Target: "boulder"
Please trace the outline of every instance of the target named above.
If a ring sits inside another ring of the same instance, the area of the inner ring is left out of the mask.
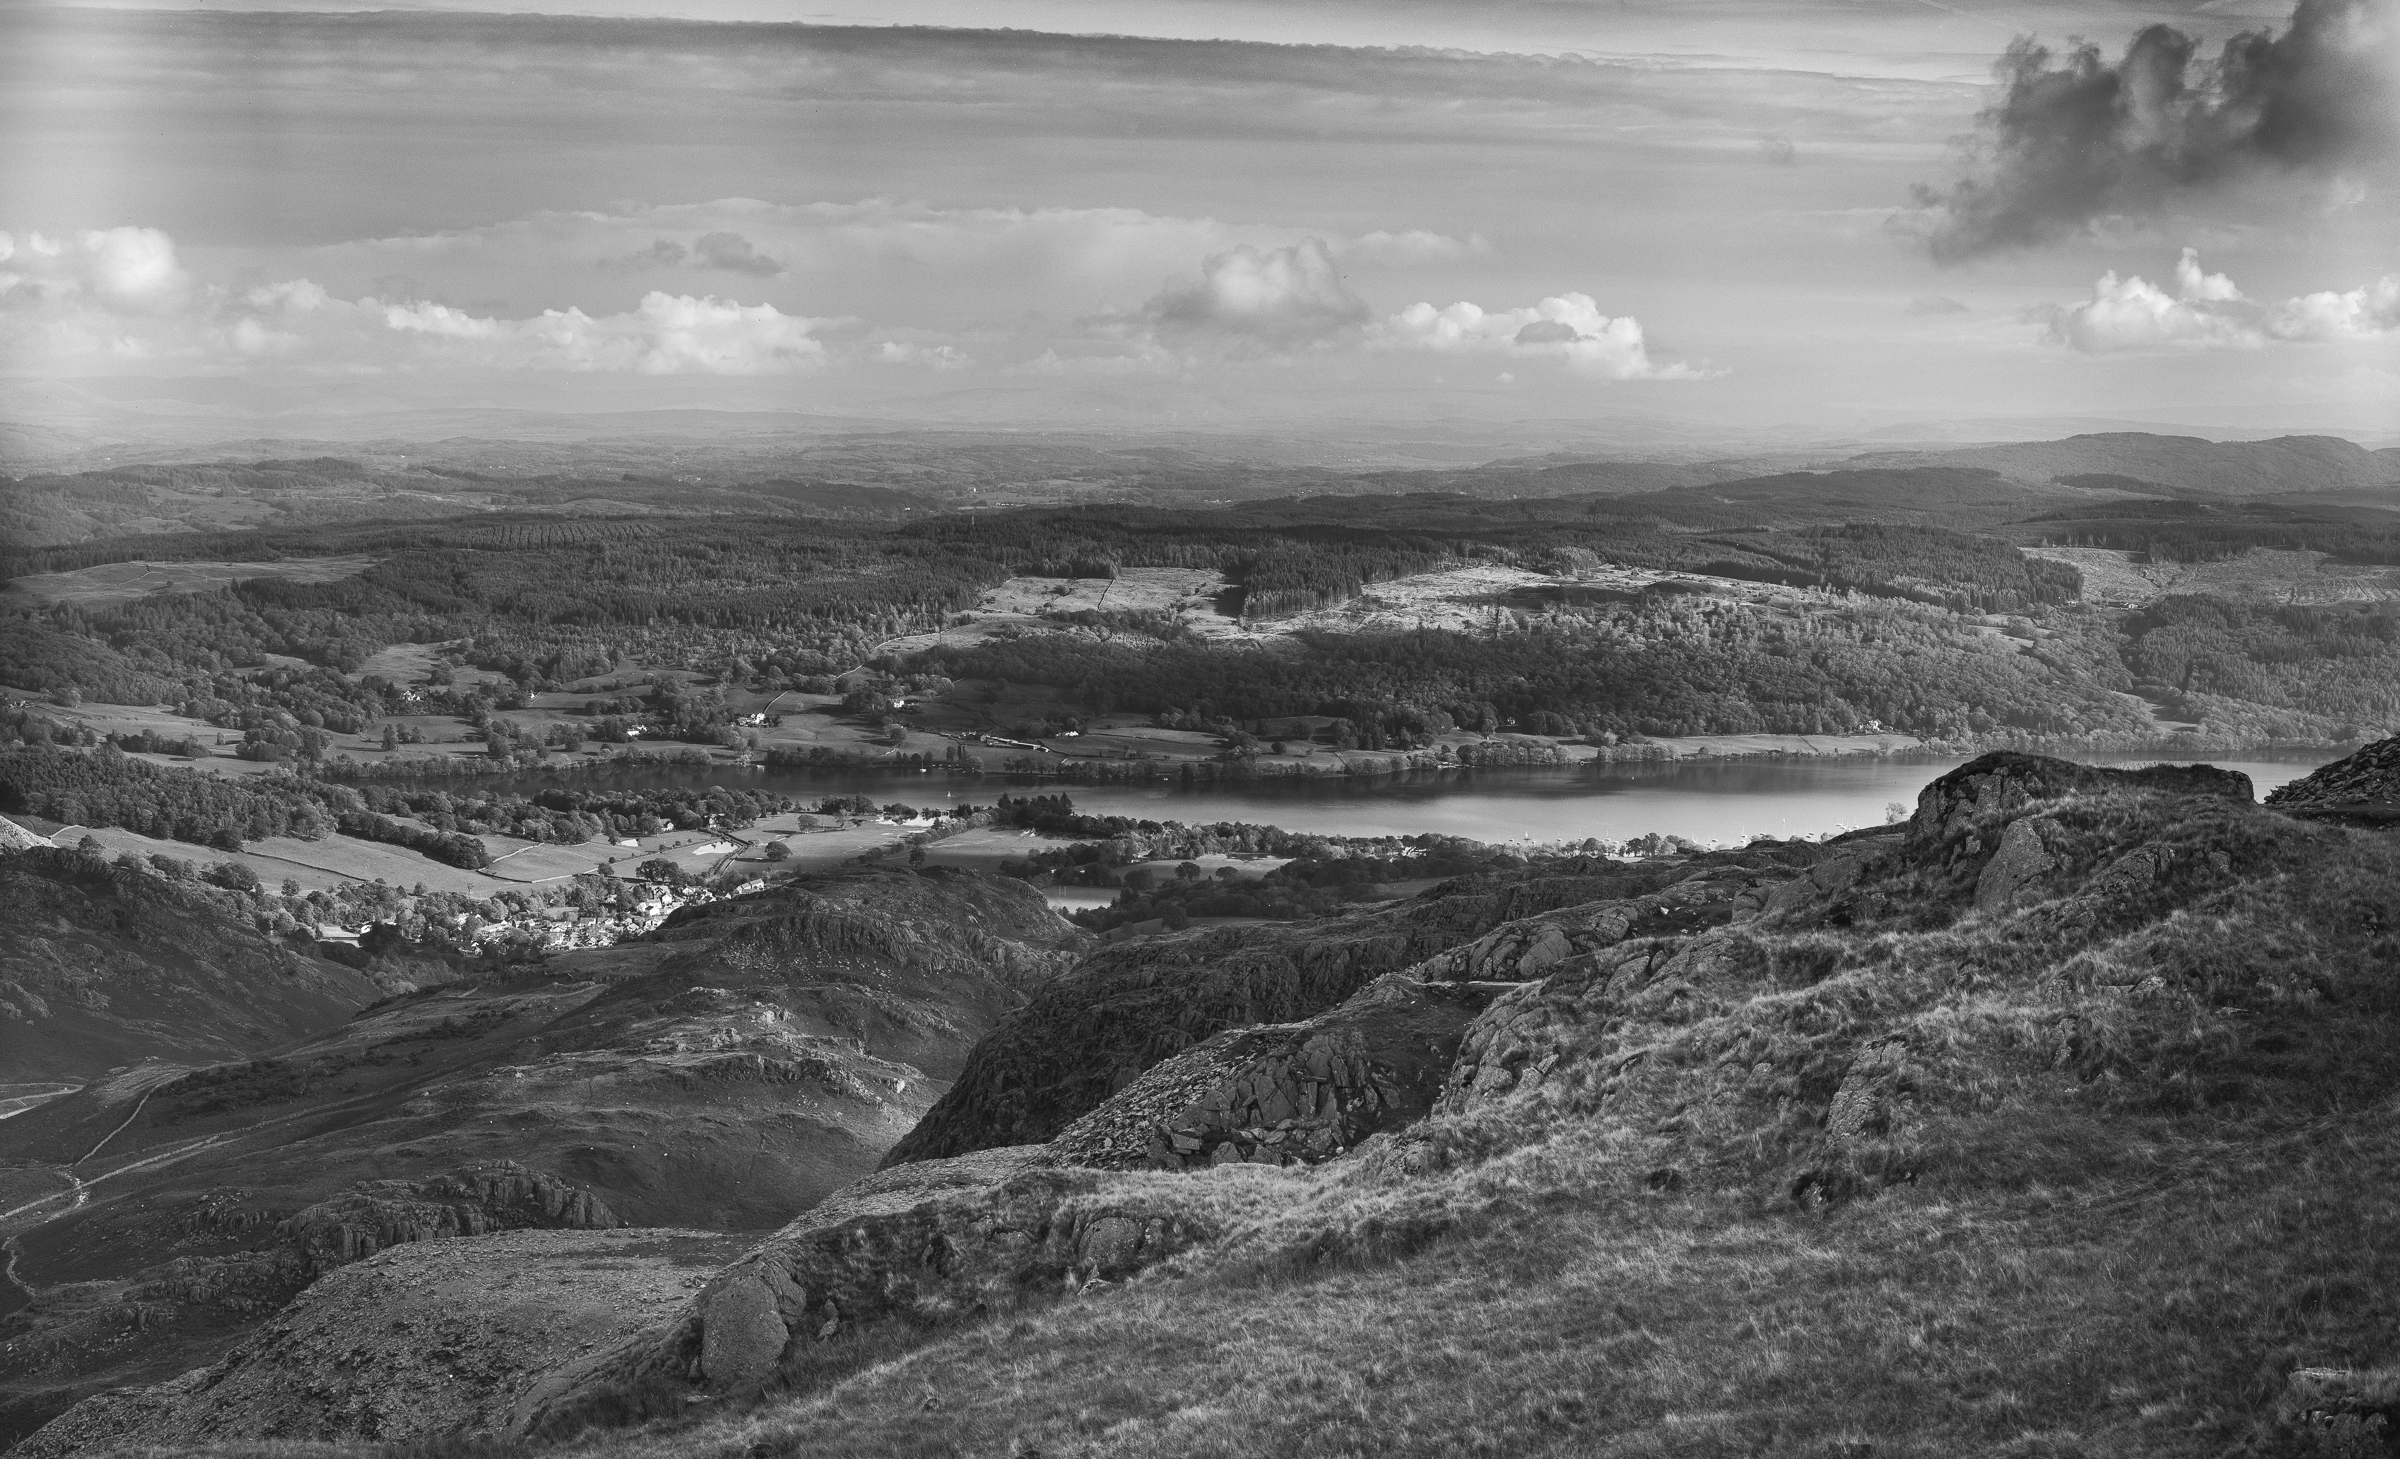
[[[2043,843],[2041,818],[2028,816],[2009,823],[1994,854],[1980,873],[1974,895],[1974,904],[1979,911],[2004,911],[2026,890],[2058,865]]]

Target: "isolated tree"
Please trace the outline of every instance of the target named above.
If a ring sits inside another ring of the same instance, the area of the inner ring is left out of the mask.
[[[215,862],[203,875],[205,880],[224,889],[248,893],[260,890],[261,881],[255,870],[242,862]]]

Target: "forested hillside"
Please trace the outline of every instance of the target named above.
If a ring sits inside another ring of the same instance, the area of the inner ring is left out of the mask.
[[[0,684],[57,698],[171,707],[187,719],[240,734],[261,759],[314,761],[323,741],[431,708],[459,715],[488,740],[490,715],[565,684],[682,670],[720,687],[662,679],[548,735],[621,743],[636,730],[722,746],[734,688],[772,692],[870,667],[890,678],[1007,685],[1052,695],[1048,718],[1125,713],[1260,737],[1299,717],[1326,743],[1408,748],[1457,725],[1590,737],[1897,731],[1952,742],[1999,739],[2128,744],[2161,734],[2160,720],[2204,725],[2221,743],[2333,739],[2391,726],[2392,611],[2382,600],[2307,608],[2201,593],[2124,612],[2089,606],[2077,567],[2020,548],[2113,552],[2130,562],[2211,563],[2266,549],[2361,566],[2400,562],[2400,521],[2371,506],[2162,500],[2122,486],[2028,485],[1981,468],[1925,463],[1689,483],[1646,492],[1493,499],[1450,493],[1293,497],[1202,509],[1133,505],[799,518],[694,498],[685,514],[604,507],[572,520],[523,511],[526,480],[508,486],[515,509],[462,517],[198,531],[8,548]],[[1409,630],[1404,607],[1368,625],[1327,621],[1388,584],[1497,573],[1486,597]],[[258,490],[361,477],[352,462],[141,469],[117,482],[211,491],[242,470]],[[999,632],[959,633],[1009,583],[1018,597],[1094,583],[1093,607]],[[453,660],[509,679],[455,690],[365,674],[379,652],[439,644]],[[1184,572],[1213,585],[1202,617],[1109,603],[1108,584],[1142,572]],[[89,574],[132,563],[227,565],[220,587],[151,591],[86,585]]]

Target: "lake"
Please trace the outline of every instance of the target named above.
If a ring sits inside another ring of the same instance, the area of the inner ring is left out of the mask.
[[[1912,807],[1920,789],[1966,757],[1860,756],[1826,758],[1692,761],[1562,767],[1469,769],[1372,778],[1292,778],[1183,787],[1165,782],[1074,786],[1001,777],[746,770],[728,767],[626,771],[580,778],[571,783],[592,788],[714,784],[779,792],[800,799],[863,793],[880,802],[989,804],[1004,794],[1066,793],[1084,813],[1191,822],[1246,821],[1323,834],[1373,836],[1442,833],[1491,843],[1629,839],[1653,832],[1714,844],[1738,844],[1757,836],[1816,836],[1885,822],[1892,803]],[[2248,774],[2261,794],[2340,756],[2329,752],[2272,760],[2217,760],[2210,762]],[[2092,764],[2160,764],[2158,757],[2091,757]],[[529,792],[559,783],[524,777],[505,788]]]

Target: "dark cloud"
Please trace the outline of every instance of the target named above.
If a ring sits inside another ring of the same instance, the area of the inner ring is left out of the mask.
[[[1937,260],[1951,261],[2065,238],[2106,216],[2156,214],[2177,194],[2261,172],[2335,172],[2385,156],[2400,140],[2391,52],[2397,0],[2302,0],[2283,35],[2262,31],[2236,35],[2213,61],[2202,57],[2198,40],[2170,26],[2153,25],[2138,33],[2115,65],[2088,43],[2062,56],[2026,37],[2014,42],[1996,68],[2005,95],[1979,117],[1981,167],[1946,192],[1920,186],[1917,201],[1932,211],[1925,242]]]
[[[696,267],[739,273],[759,277],[773,276],[785,272],[785,264],[758,252],[752,243],[740,234],[727,231],[719,231],[701,235],[692,246],[693,261]]]
[[[770,277],[785,272],[785,264],[762,253],[744,236],[730,231],[718,231],[701,235],[689,247],[668,239],[659,239],[647,248],[628,255],[601,260],[597,266],[606,271],[629,273],[684,266],[744,274],[756,277]]]
[[[597,266],[604,270],[614,272],[634,272],[680,265],[688,258],[688,251],[681,244],[665,239],[657,239],[649,248],[624,256],[601,260]]]
[[[1571,343],[1585,337],[1572,325],[1558,320],[1542,319],[1525,324],[1513,337],[1514,342],[1521,345],[1554,344]]]

